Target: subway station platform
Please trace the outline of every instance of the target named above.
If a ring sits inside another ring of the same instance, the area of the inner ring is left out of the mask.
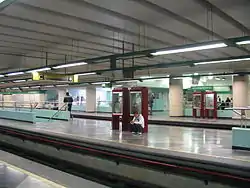
[[[149,124],[164,125],[172,126],[191,127],[209,128],[218,129],[222,129],[231,130],[232,128],[233,127],[240,126],[240,120],[226,119],[206,119],[187,117],[167,117],[169,116],[162,114],[164,113],[156,113],[155,115],[151,116],[149,116]],[[89,119],[100,120],[111,121],[113,116],[109,113],[91,113],[79,112],[75,111],[71,113],[73,114],[73,116],[78,118]],[[250,126],[250,120],[245,123]]]
[[[3,188],[64,188],[69,187],[80,188],[84,187],[89,188],[106,188],[106,186],[100,185],[96,183],[74,176],[43,165],[20,157],[0,150],[0,187]]]
[[[188,156],[195,159],[204,158],[213,161],[220,161],[222,160],[226,163],[239,163],[239,165],[246,165],[250,166],[250,152],[246,151],[232,150],[232,144],[231,131],[227,130],[222,130],[198,128],[193,128],[173,126],[169,126],[149,125],[149,133],[141,135],[134,135],[129,132],[111,131],[111,123],[107,121],[80,119],[74,118],[74,120],[67,122],[62,121],[50,122],[40,122],[33,124],[26,123],[7,120],[0,120],[0,125],[35,132],[43,133],[49,135],[54,135],[66,138],[71,138],[81,141],[86,140],[98,143],[102,143],[106,142],[106,144],[129,148],[144,149],[152,151],[156,151],[162,153],[173,153],[179,156]]]

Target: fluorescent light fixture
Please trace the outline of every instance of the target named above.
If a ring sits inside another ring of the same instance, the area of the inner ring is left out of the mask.
[[[152,76],[141,76],[140,79],[147,79],[152,78]]]
[[[11,88],[14,90],[19,90],[19,88]]]
[[[184,77],[176,77],[172,78],[177,80],[178,79],[184,79]]]
[[[200,74],[198,73],[194,73],[194,76],[198,76]]]
[[[8,73],[5,75],[9,76],[13,76],[20,75],[24,74],[24,72],[15,72],[11,73]]]
[[[29,87],[27,86],[23,87],[20,88],[24,89],[29,89]]]
[[[60,85],[56,85],[56,87],[66,87],[70,85],[68,84],[64,84]]]
[[[31,70],[25,72],[27,73],[40,72],[51,70],[51,68],[49,67],[44,67],[46,68],[42,68]]]
[[[140,80],[123,80],[121,81],[116,81],[116,83],[123,83],[132,82],[136,82]]]
[[[51,85],[48,85],[43,87],[47,88],[53,88],[55,86]]]
[[[96,75],[96,72],[88,72],[90,73],[86,73],[76,74],[79,76],[85,76],[92,75]]]
[[[241,45],[250,44],[250,40],[248,40],[244,41],[236,42],[237,45]]]
[[[226,47],[228,46],[224,43],[216,43],[214,44],[204,45],[192,47],[181,48],[177,49],[169,50],[165,50],[152,53],[150,54],[154,56],[163,55],[172,54],[188,52],[204,50],[211,49]]]
[[[194,74],[184,74],[181,76],[192,76]]]
[[[88,64],[85,62],[80,62],[76,63],[74,63],[59,65],[52,68],[54,69],[58,69],[71,67],[84,65]]]
[[[32,86],[31,88],[33,89],[40,88],[40,86]]]
[[[109,82],[96,82],[91,84],[95,85],[99,85],[111,83]]]
[[[0,3],[4,2],[6,0],[0,0]]]
[[[194,65],[198,65],[213,64],[220,63],[233,62],[246,61],[250,61],[250,58],[243,58],[239,59],[229,59],[225,60],[211,61],[202,62],[194,63]]]
[[[26,82],[26,80],[14,80],[16,81],[12,81],[15,83]]]
[[[4,75],[0,74],[0,77],[4,77]]]

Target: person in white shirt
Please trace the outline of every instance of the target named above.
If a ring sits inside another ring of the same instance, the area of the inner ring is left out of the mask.
[[[134,117],[132,121],[130,122],[131,128],[132,133],[136,134],[140,134],[140,135],[143,133],[144,125],[145,127],[144,122],[144,117],[140,114],[137,112],[135,112],[134,115]]]

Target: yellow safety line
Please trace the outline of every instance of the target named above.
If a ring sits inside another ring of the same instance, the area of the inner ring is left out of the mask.
[[[97,140],[102,141],[111,142],[119,144],[134,146],[140,147],[153,149],[157,149],[167,151],[171,151],[175,152],[186,153],[194,155],[205,156],[217,158],[226,159],[234,160],[239,161],[246,162],[250,162],[250,160],[245,159],[241,159],[233,157],[228,157],[213,155],[203,154],[190,152],[186,151],[178,150],[168,149],[156,147],[147,146],[143,145],[127,143],[124,143],[118,142],[114,140],[107,140],[96,138],[92,138],[79,135],[77,135],[77,137],[81,137],[87,139]],[[50,132],[73,136],[76,137],[76,135],[72,134],[65,133],[63,132],[59,132],[48,130],[43,130],[41,131]]]
[[[43,182],[53,187],[58,188],[67,188],[63,186],[51,181],[44,178],[40,176],[34,174],[18,167],[14,166],[10,164],[0,160],[0,163],[6,164],[5,165],[10,167],[18,171],[28,175],[29,176],[30,176]]]

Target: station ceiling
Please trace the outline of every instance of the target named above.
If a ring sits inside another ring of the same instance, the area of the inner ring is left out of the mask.
[[[8,72],[70,62],[115,54],[119,54],[150,49],[156,49],[196,43],[220,40],[237,37],[250,36],[250,10],[250,0],[244,0],[221,0],[6,0],[0,4],[0,73]],[[250,55],[250,43],[249,45],[237,46],[191,52],[171,54],[151,58],[147,57],[135,58],[130,57],[124,60],[117,60],[117,67],[143,66],[164,63],[182,62],[196,60],[204,60],[218,58],[226,58]],[[229,62],[210,65],[151,68],[136,71],[136,75],[141,76],[157,74],[165,75],[198,72],[221,72],[250,71],[250,61]],[[56,70],[67,73],[85,72],[110,68],[110,62],[105,60],[103,62],[89,63],[83,66],[68,68],[64,70]],[[122,79],[121,72],[117,71],[81,78],[83,80],[103,80],[111,78]]]

